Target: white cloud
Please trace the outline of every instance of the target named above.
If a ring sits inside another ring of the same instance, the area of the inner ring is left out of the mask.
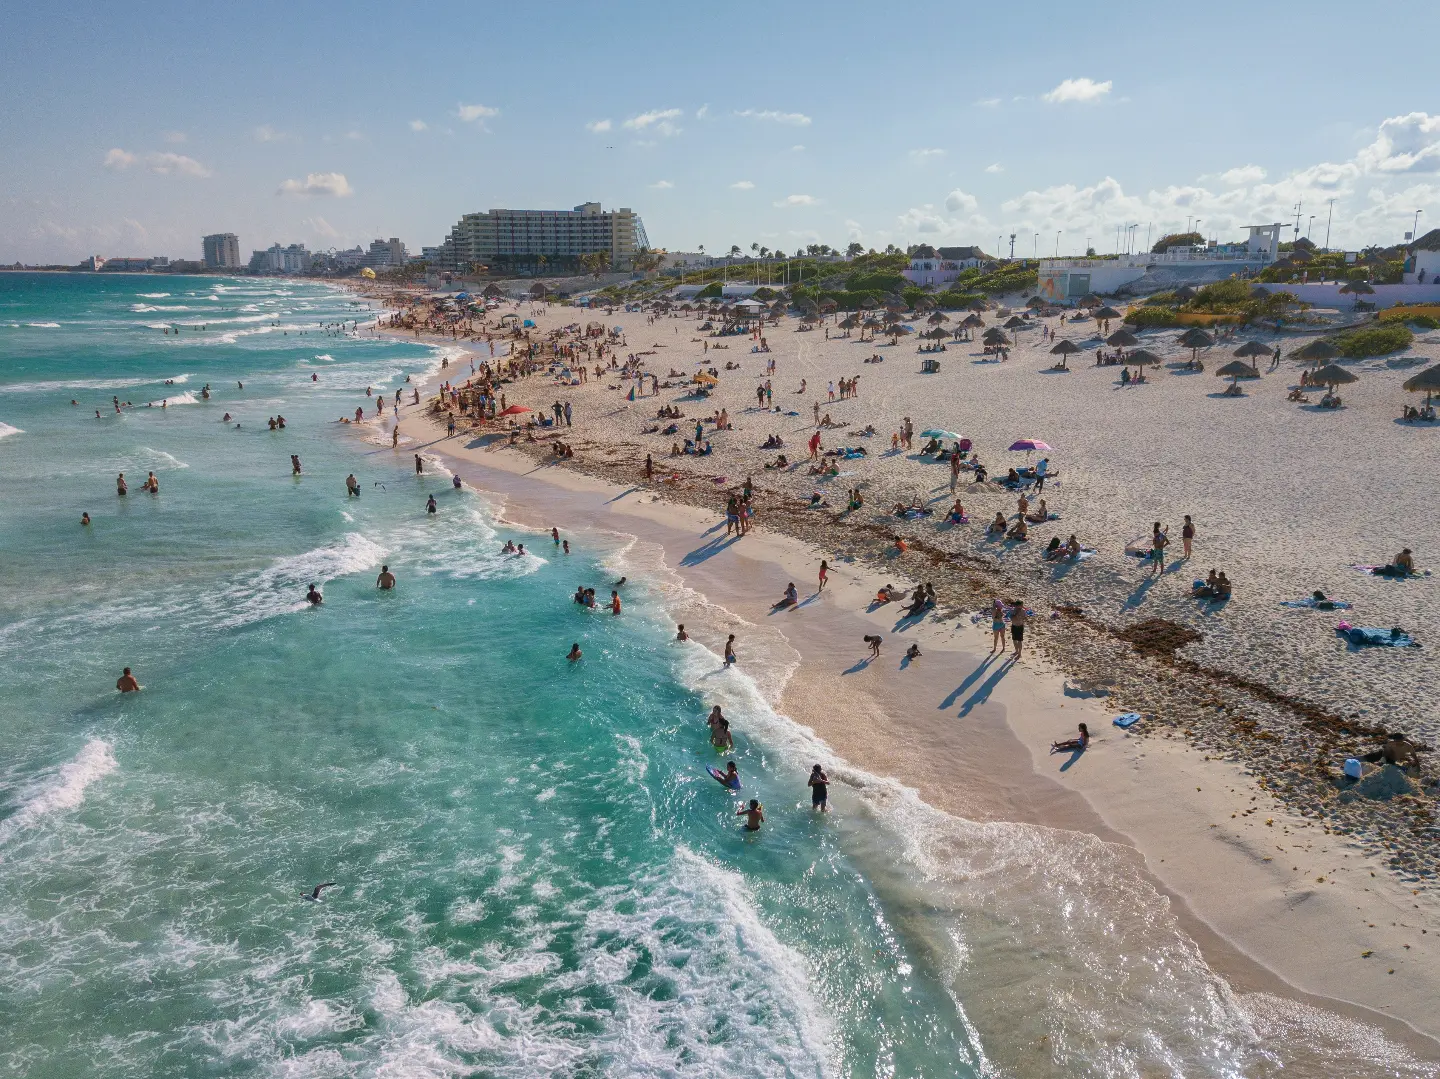
[[[329,240],[334,240],[340,238],[340,233],[323,217],[317,215],[305,218],[302,223],[315,234]]]
[[[1001,102],[1000,97],[992,97],[988,98],[982,99],[975,101],[976,106],[990,108],[998,107]]]
[[[1381,123],[1376,140],[1357,155],[1357,161],[1365,170],[1387,173],[1440,171],[1440,115],[1432,116],[1423,112],[1412,112],[1404,115],[1388,118]]]
[[[675,186],[671,181],[661,179],[650,185],[651,188],[660,190],[671,189]]]
[[[746,180],[739,180],[730,185],[732,189],[741,190],[750,190],[756,186],[752,181]]]
[[[1003,166],[998,163],[993,163],[986,167],[984,171],[991,174],[997,174],[1004,171]]]
[[[292,134],[277,130],[273,126],[267,124],[256,127],[252,131],[252,136],[255,141],[264,143],[275,142],[289,142],[298,141],[298,137]]]
[[[367,141],[368,137],[364,133],[357,130],[351,130],[346,132],[343,138],[349,141]]]
[[[146,165],[152,171],[159,174],[176,174],[199,178],[210,177],[211,171],[193,158],[170,152],[152,152],[146,156]]]
[[[622,126],[629,130],[644,131],[653,130],[659,134],[667,137],[680,134],[682,129],[672,122],[683,115],[682,110],[675,108],[662,110],[654,110],[637,115],[624,121]]]
[[[1232,186],[1241,186],[1262,181],[1266,176],[1266,170],[1259,166],[1250,164],[1229,169],[1223,173],[1219,177],[1222,182]]]
[[[343,174],[335,172],[310,173],[303,182],[292,179],[285,180],[277,191],[277,195],[307,197],[314,196],[337,197],[346,197],[353,194],[353,190]]]
[[[128,168],[136,162],[136,155],[119,148],[112,148],[106,154],[103,162],[104,167],[115,170],[123,170]]]
[[[790,147],[792,152],[803,152],[806,148],[804,144],[795,144]]]
[[[428,125],[423,119],[413,119],[409,121],[409,128],[415,132],[422,132],[428,129]]]
[[[612,127],[612,121],[608,118],[585,123],[585,128],[592,133],[602,133],[609,132]]]
[[[945,201],[946,208],[953,213],[974,213],[978,207],[978,202],[976,198],[960,189],[956,188],[947,195]]]
[[[922,163],[945,156],[945,150],[938,148],[923,148],[910,151],[909,156],[918,162]]]
[[[778,207],[807,206],[815,205],[820,201],[813,196],[808,194],[791,194],[784,199],[773,204]]]
[[[1096,101],[1108,94],[1112,88],[1112,81],[1097,82],[1087,77],[1066,79],[1053,89],[1042,95],[1044,101],[1051,103],[1086,102]]]
[[[172,144],[180,144],[187,141],[187,134],[182,131],[173,131],[165,131],[162,136],[165,142]]]
[[[796,112],[784,112],[772,109],[762,110],[747,109],[738,111],[734,114],[739,117],[772,122],[792,126],[809,126],[812,121],[810,117],[802,113]]]
[[[480,104],[457,104],[456,116],[461,120],[468,123],[473,123],[482,130],[487,130],[485,120],[499,116],[501,109]]]
[[[709,109],[708,103],[700,107],[696,112],[695,115],[697,119],[703,120],[708,117]]]

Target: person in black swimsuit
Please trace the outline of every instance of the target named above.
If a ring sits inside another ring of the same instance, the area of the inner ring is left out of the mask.
[[[819,764],[814,764],[807,783],[811,790],[812,809],[818,809],[822,812],[828,812],[828,777]]]

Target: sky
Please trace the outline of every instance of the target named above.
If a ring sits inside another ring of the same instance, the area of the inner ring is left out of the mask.
[[[237,232],[243,256],[278,241],[326,250],[398,235],[412,251],[441,242],[461,215],[494,207],[566,209],[587,200],[638,211],[654,247],[678,251],[896,244],[967,244],[1024,257],[1141,247],[1196,220],[1208,239],[1239,239],[1246,224],[1300,219],[1300,234],[1336,248],[1401,242],[1406,232],[1440,225],[1440,94],[1427,44],[1440,28],[1440,9],[1432,4],[1203,5],[874,3],[580,4],[157,3],[48,5],[2,0],[0,27],[0,263],[76,262],[90,254],[198,258],[204,233]]]

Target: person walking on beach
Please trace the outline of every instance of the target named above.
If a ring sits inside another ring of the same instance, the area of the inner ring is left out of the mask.
[[[828,812],[828,777],[820,764],[814,764],[806,785],[810,786],[812,802],[812,810],[818,809],[821,813]]]
[[[822,558],[818,574],[818,587],[817,592],[823,592],[828,579],[828,561]]]
[[[734,643],[736,638],[734,634],[730,634],[727,639],[724,649],[724,666],[728,668],[729,666],[734,665],[737,661],[734,648]]]
[[[960,472],[961,461],[958,453],[952,453],[950,461],[950,491],[953,495],[957,488]]]
[[[651,453],[647,453],[644,468],[646,482],[652,480],[653,476],[653,461]]]
[[[1152,525],[1151,550],[1151,557],[1152,563],[1151,572],[1158,576],[1164,573],[1164,551],[1168,543],[1168,529],[1163,529],[1158,521]]]
[[[423,474],[423,460],[420,454],[415,454],[414,457],[415,473],[419,475]]]
[[[1188,560],[1191,556],[1192,550],[1192,544],[1195,534],[1195,527],[1192,521],[1191,515],[1185,514],[1182,529],[1182,538],[1183,554],[1184,558]]]
[[[1013,658],[1017,662],[1021,657],[1025,628],[1028,618],[1023,598],[1018,598],[1010,612],[1011,636],[1014,646]]]

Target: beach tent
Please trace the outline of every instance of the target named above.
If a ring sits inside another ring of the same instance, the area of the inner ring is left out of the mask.
[[[497,414],[500,416],[506,416],[517,415],[533,411],[530,407],[517,404],[509,406]]]
[[[1003,324],[1005,328],[1012,329],[1027,327],[1028,323],[1021,317],[1015,314]]]
[[[694,381],[706,385],[718,385],[720,380],[704,371],[694,376]]]

